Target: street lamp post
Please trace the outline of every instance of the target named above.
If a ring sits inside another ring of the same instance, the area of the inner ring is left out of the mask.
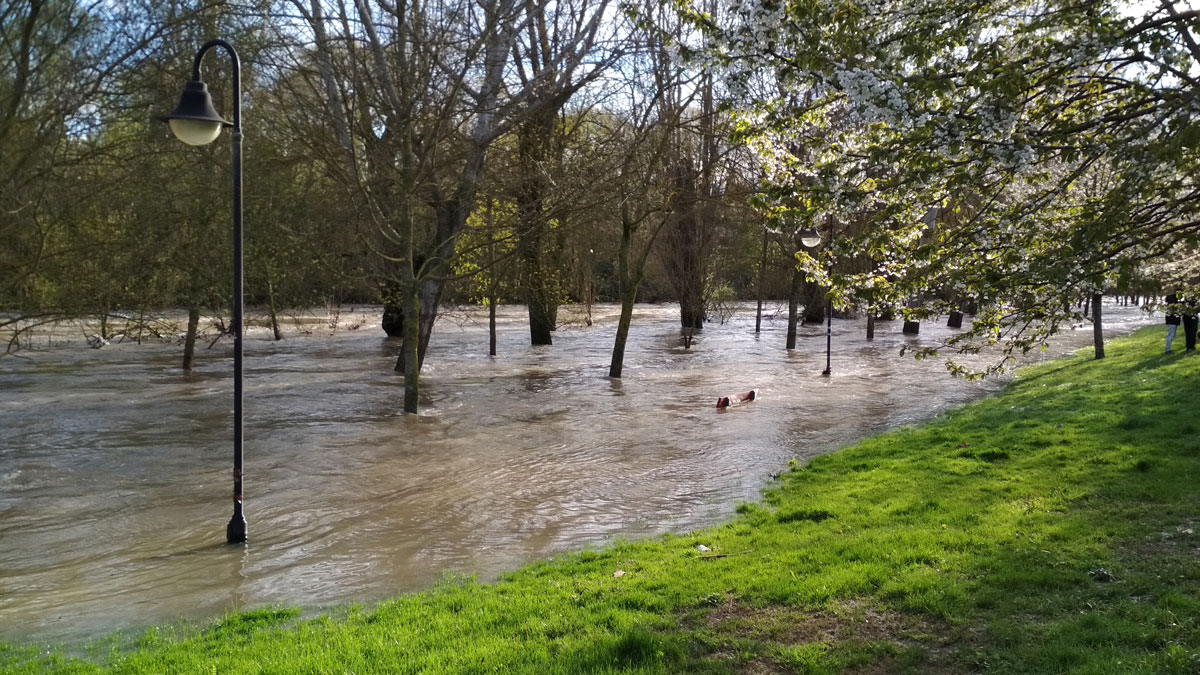
[[[827,299],[826,315],[827,313],[827,337],[826,360],[826,368],[821,374],[824,376],[831,376],[831,331],[832,309],[832,298]],[[804,228],[799,233],[801,244],[807,248],[813,248],[817,246],[821,243],[821,238],[817,228]],[[832,223],[830,229],[830,242],[832,242]]]
[[[233,223],[233,295],[231,305],[231,328],[234,338],[234,513],[227,527],[227,542],[242,543],[247,540],[247,525],[242,508],[243,442],[243,287],[244,280],[242,234],[242,146],[240,63],[238,55],[232,45],[222,39],[213,39],[202,45],[195,56],[191,81],[186,84],[178,105],[172,113],[161,118],[168,123],[174,135],[188,145],[204,145],[216,140],[222,127],[230,127],[232,131]],[[222,119],[215,109],[205,83],[201,80],[200,67],[204,55],[213,47],[220,47],[228,53],[232,62],[233,114],[232,122]]]
[[[827,322],[826,368],[821,374],[825,377],[831,376],[831,344],[832,322],[832,294],[829,294],[827,298],[826,316]],[[829,245],[832,246],[833,232],[833,223],[830,219],[829,236]],[[832,258],[830,264],[830,274],[832,274]]]

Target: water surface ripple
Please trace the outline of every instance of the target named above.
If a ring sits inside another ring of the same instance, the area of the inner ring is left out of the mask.
[[[900,322],[879,322],[874,342],[866,342],[863,320],[834,320],[831,378],[823,378],[825,326],[803,326],[797,351],[784,351],[785,320],[769,318],[756,336],[752,309],[707,327],[689,350],[683,347],[674,307],[638,306],[621,381],[607,378],[617,308],[597,307],[595,325],[561,325],[553,347],[529,347],[523,310],[501,311],[498,358],[488,358],[486,319],[476,314],[438,323],[422,379],[423,415],[404,417],[402,379],[390,372],[398,344],[385,338],[372,317],[364,328],[270,342],[255,333],[246,343],[246,506],[250,542],[243,549],[222,543],[231,508],[231,354],[227,343],[201,353],[194,373],[179,370],[180,348],[168,345],[114,345],[94,351],[77,342],[0,361],[0,640],[72,641],[186,618],[200,620],[238,609],[278,603],[311,607],[350,601],[368,602],[429,585],[445,573],[474,574],[485,580],[528,561],[620,538],[696,529],[728,517],[738,501],[752,500],[790,458],[809,458],[884,429],[917,422],[996,390],[1000,382],[971,383],[951,378],[938,360],[919,362],[898,355],[901,346],[927,344],[952,330],[927,322],[918,338],[900,335]],[[1139,310],[1106,308],[1110,336],[1150,320]],[[717,396],[758,388],[760,401],[717,412]],[[1089,328],[1057,337],[1052,355],[1090,344]]]

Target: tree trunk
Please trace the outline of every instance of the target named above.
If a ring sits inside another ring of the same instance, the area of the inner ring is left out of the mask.
[[[279,326],[273,283],[268,277],[268,300],[269,316],[273,334],[273,338],[276,342],[282,340],[282,334]]]
[[[631,293],[622,293],[622,303],[610,366],[609,377],[618,379],[622,377],[623,371],[623,361],[636,295],[636,289]]]
[[[418,293],[414,291],[406,292],[404,318],[404,340],[401,350],[401,357],[405,379],[404,406],[404,412],[408,414],[417,414],[419,410],[419,377],[421,361],[419,347],[421,340],[420,302]]]
[[[804,281],[804,291],[805,303],[802,321],[803,324],[814,323],[819,324],[824,322],[825,318],[825,304],[823,300],[824,293],[819,285],[813,282]]]
[[[702,330],[706,316],[704,270],[702,235],[696,204],[692,203],[680,205],[686,215],[674,219],[668,227],[667,240],[671,261],[668,271],[679,300],[681,328],[691,330]]]
[[[756,324],[755,333],[759,333],[761,329],[762,308],[764,299],[764,279],[767,261],[768,239],[768,231],[764,226],[763,233],[763,239],[759,267],[757,298]]]
[[[638,276],[635,280],[631,257],[632,241],[636,228],[622,210],[623,229],[618,254],[618,284],[621,301],[621,308],[610,366],[609,377],[622,378],[624,354],[640,277],[640,270],[644,265],[645,256],[641,257]]]
[[[681,328],[696,330],[702,329],[706,316],[705,290],[708,247],[710,228],[707,219],[710,209],[701,204],[697,184],[698,178],[690,167],[690,163],[685,157],[675,157],[673,182],[675,189],[671,199],[672,219],[666,227],[665,244],[662,257],[667,275],[676,293],[680,306]]]
[[[547,249],[547,242],[550,232],[545,203],[548,189],[546,167],[556,127],[555,110],[548,110],[533,118],[518,130],[518,161],[521,171],[520,183],[516,192],[517,217],[520,229],[518,244],[521,252],[523,284],[528,311],[531,345],[552,345],[552,333],[555,329],[558,300],[555,258]]]
[[[800,297],[804,287],[805,273],[796,267],[793,271],[793,275],[789,297],[789,306],[786,342],[786,349],[791,350],[795,349],[797,337],[797,325],[799,321],[799,311]]]
[[[1093,331],[1095,355],[1095,359],[1101,359],[1105,358],[1101,304],[1102,306],[1102,294],[1098,293],[1094,293],[1091,300],[1092,308]]]
[[[402,294],[400,288],[395,282],[389,281],[384,290],[382,299],[384,306],[381,322],[381,326],[388,337],[403,337],[404,313],[404,308],[400,298]]]
[[[527,301],[529,320],[531,345],[553,345],[552,332],[555,328],[557,307],[548,301],[546,288],[528,288]]]
[[[874,339],[875,323],[875,316],[873,310],[868,310],[866,330],[866,339],[869,341]]]
[[[690,332],[693,331],[703,329],[704,322],[706,317],[706,312],[703,301],[695,298],[691,298],[681,304],[681,327]]]
[[[189,308],[187,330],[185,340],[183,362],[182,366],[183,370],[188,371],[192,370],[193,359],[200,315],[199,307],[193,304]]]
[[[418,367],[422,367],[425,358],[433,327],[437,317],[440,301],[440,296],[444,288],[444,281],[437,279],[426,279],[419,283],[419,319],[418,332],[419,336],[418,349]]]
[[[493,357],[497,355],[496,313],[496,299],[493,294],[489,299],[489,356]]]
[[[499,285],[498,272],[496,267],[495,244],[494,240],[489,243],[489,277],[488,295],[489,317],[489,356],[496,357],[497,351],[496,310],[498,302]],[[489,221],[491,220],[491,206],[489,205],[488,213]]]
[[[588,327],[593,326],[592,309],[595,299],[594,288],[593,259],[591,249],[589,251],[586,268],[584,272],[584,295],[586,315],[585,318],[585,323]]]
[[[402,307],[395,304],[389,303],[384,305],[384,309],[381,322],[381,326],[388,337],[402,337],[404,333],[403,331],[404,321],[404,312]]]

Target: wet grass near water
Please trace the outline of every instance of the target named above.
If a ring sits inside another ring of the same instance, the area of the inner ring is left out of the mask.
[[[900,429],[784,471],[759,502],[742,504],[734,520],[712,529],[585,551],[529,566],[488,585],[457,578],[374,607],[350,608],[338,615],[307,619],[294,609],[264,609],[235,615],[200,629],[153,629],[132,642],[118,637],[99,641],[80,657],[19,645],[0,646],[0,671],[8,673],[608,673],[1200,673],[1200,416],[1200,355],[1161,355],[1161,326],[1110,344],[1107,360],[1092,361],[1087,353],[1027,369],[1003,392],[919,427]]]

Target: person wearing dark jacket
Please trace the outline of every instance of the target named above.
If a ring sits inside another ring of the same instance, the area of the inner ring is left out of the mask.
[[[1183,304],[1182,319],[1185,335],[1185,346],[1187,351],[1194,351],[1196,347],[1197,331],[1199,321],[1197,315],[1198,308],[1193,293],[1189,293],[1180,298]]]
[[[1170,354],[1173,341],[1175,339],[1178,327],[1181,323],[1181,316],[1170,306],[1179,304],[1178,289],[1177,289],[1166,295],[1165,301],[1167,305],[1165,322],[1167,326],[1167,330],[1165,350],[1164,354]]]

